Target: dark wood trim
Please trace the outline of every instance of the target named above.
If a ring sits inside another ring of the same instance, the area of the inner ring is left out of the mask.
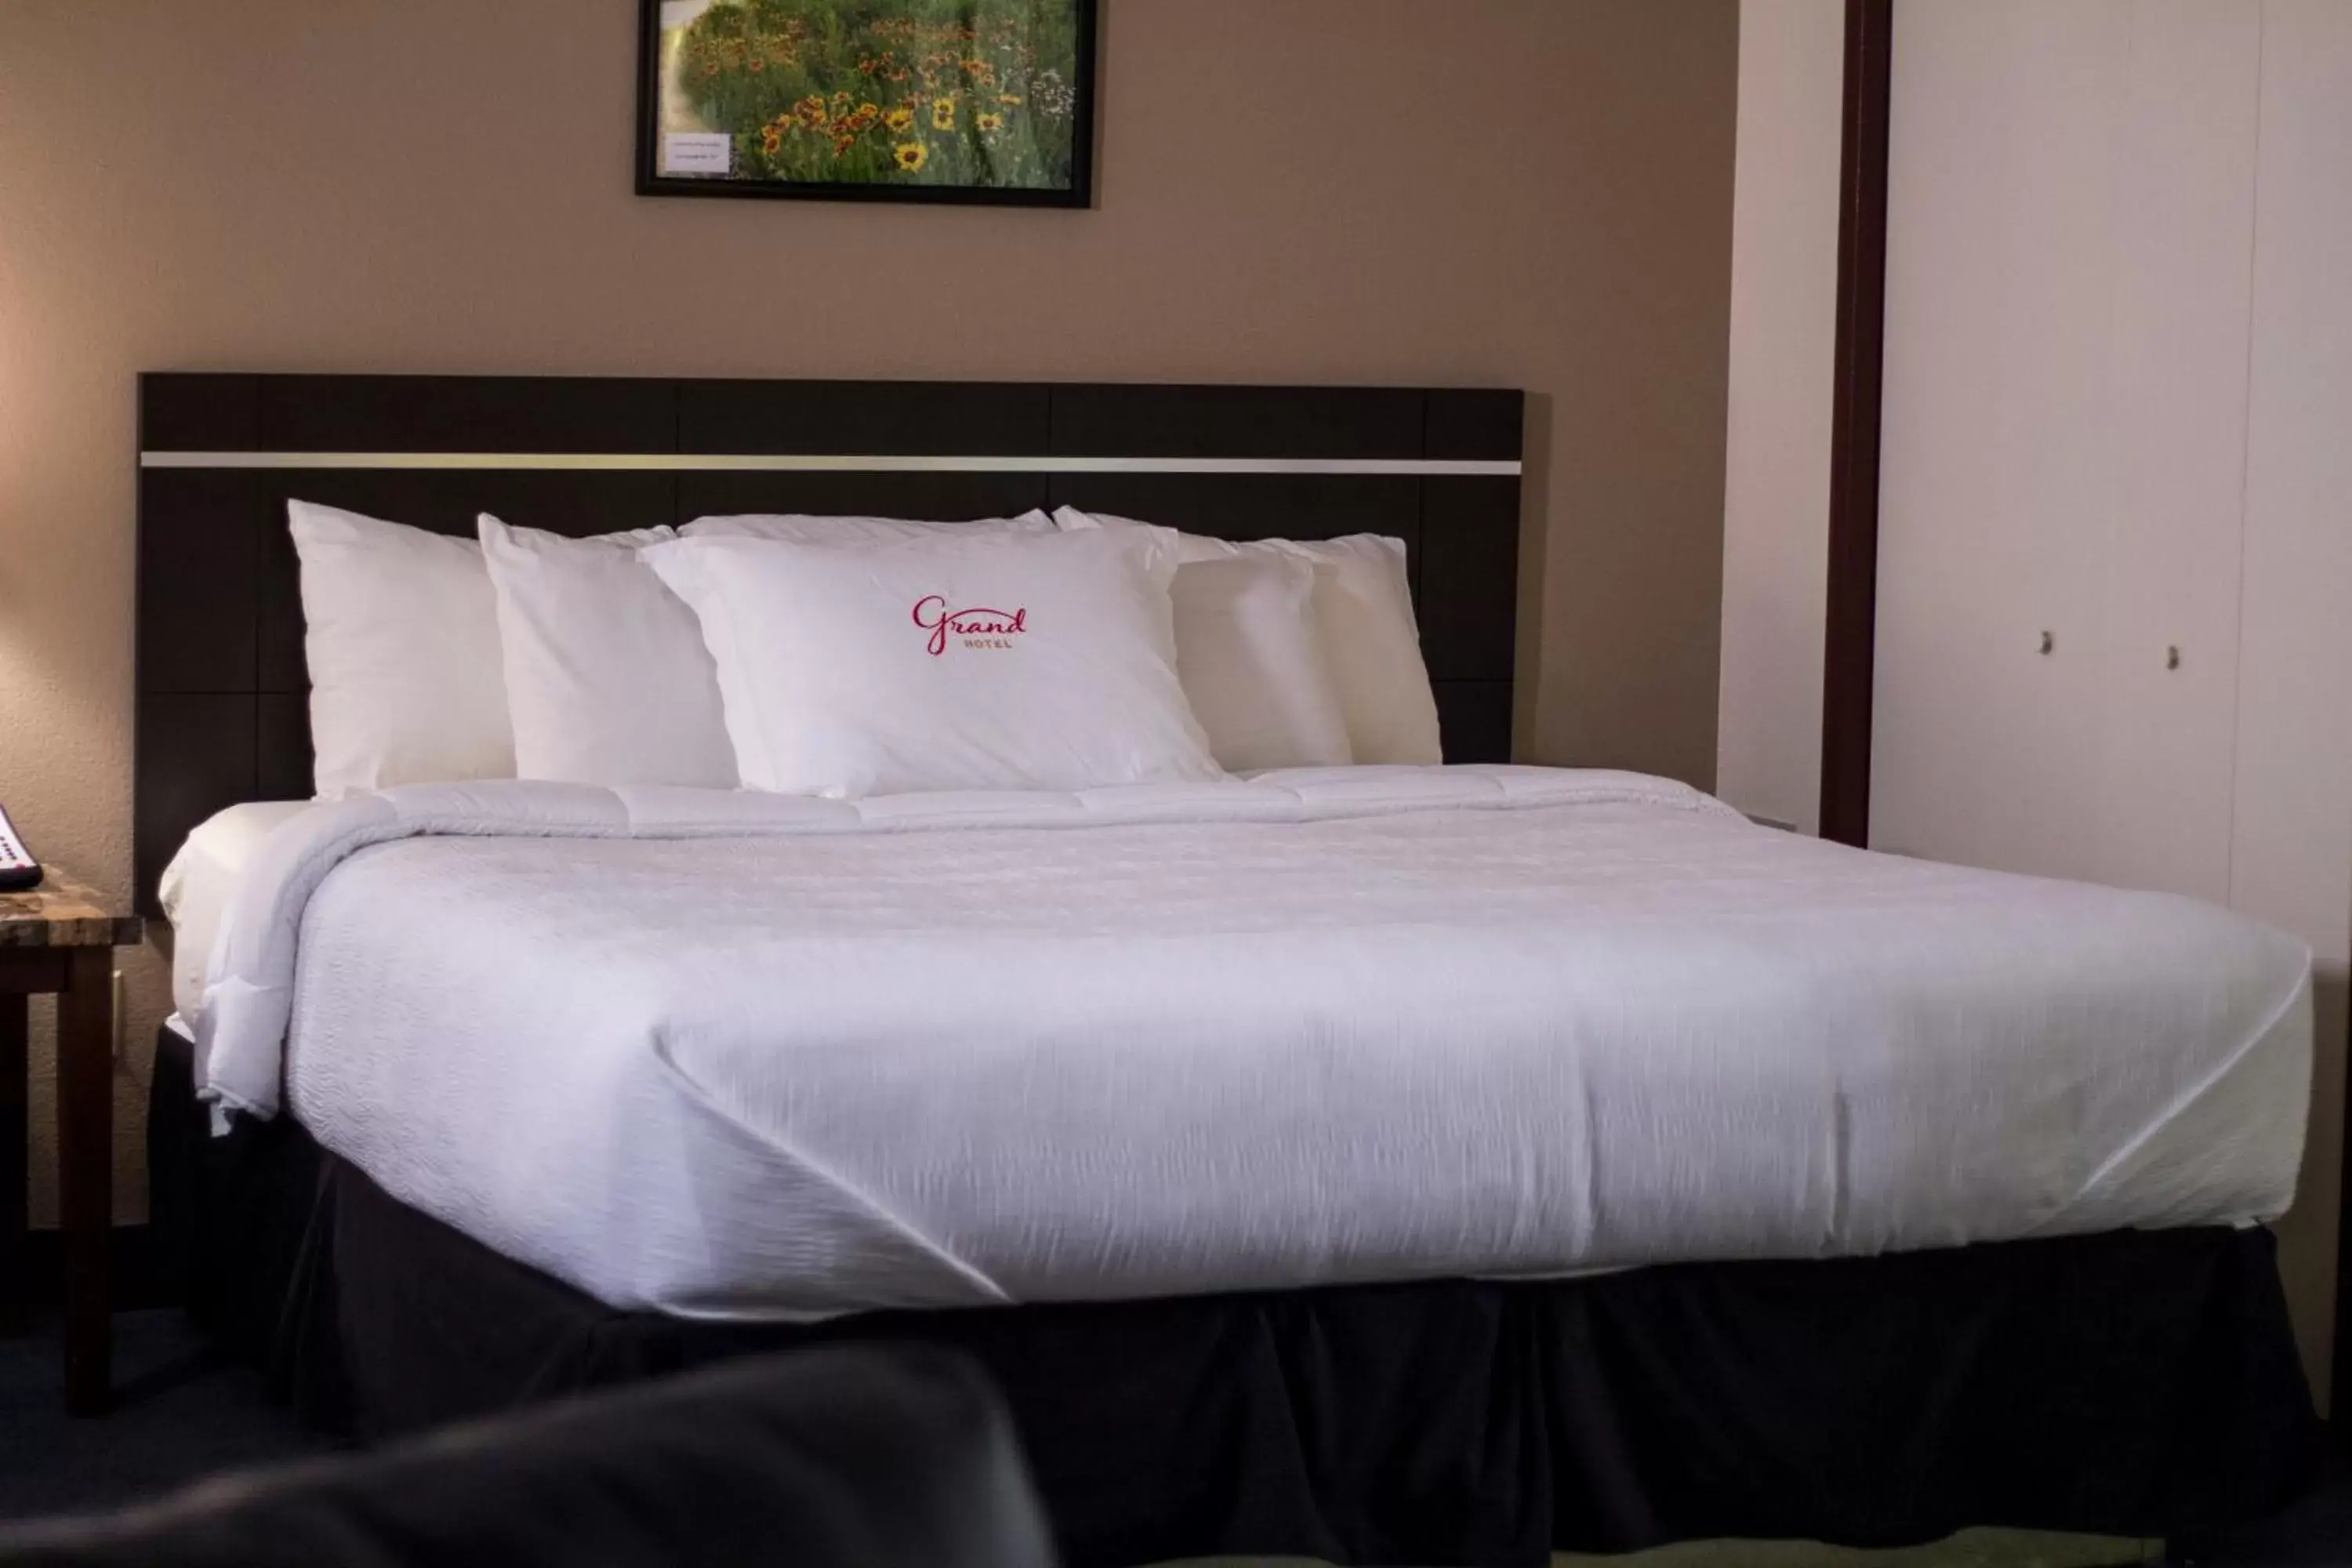
[[[1886,237],[1892,0],[1847,0],[1843,121],[1823,700],[1821,833],[1829,839],[1862,847],[1868,838],[1875,623]]]
[[[107,1247],[113,1310],[118,1313],[185,1305],[184,1294],[165,1279],[154,1258],[154,1238],[149,1223],[130,1223],[110,1226]],[[26,1310],[18,1330],[54,1324],[63,1303],[65,1286],[65,1248],[63,1234],[53,1227],[29,1231],[24,1243],[25,1270],[19,1293]]]
[[[102,1415],[110,1405],[111,1384],[110,1265],[112,1189],[113,952],[110,948],[86,946],[70,949],[68,984],[57,996],[60,1233],[64,1249],[64,1361],[67,1406],[75,1415]]]
[[[27,1320],[30,1296],[26,1205],[29,1160],[28,1026],[26,996],[14,992],[0,992],[0,1334],[20,1331]]]
[[[0,1089],[0,1111],[12,1125],[0,1138],[0,1158],[9,1168],[0,1178],[0,1256],[8,1262],[6,1318],[21,1322],[27,1279],[33,1271],[25,1210],[26,1021],[25,993],[49,990],[57,995],[56,1067],[60,1269],[64,1314],[64,1377],[68,1410],[74,1415],[100,1415],[110,1404],[113,1046],[113,951],[73,925],[36,919],[37,910],[14,921],[16,931],[78,944],[40,948],[0,944],[0,1067],[10,1081]]]
[[[2346,1162],[2339,1169],[2339,1206],[2335,1310],[2333,1319],[2331,1370],[2327,1419],[2331,1436],[2339,1449],[2352,1453],[2352,1161]],[[2352,1052],[2352,1019],[2347,1019],[2344,1038],[2339,1041],[2339,1048]],[[2348,1096],[2343,1121],[2347,1134],[2352,1134],[2352,1096]]]
[[[0,995],[53,994],[68,982],[68,963],[65,949],[25,949],[0,947]]]

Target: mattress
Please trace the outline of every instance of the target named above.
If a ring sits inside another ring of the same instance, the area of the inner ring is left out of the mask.
[[[229,899],[250,859],[265,839],[280,824],[304,813],[309,802],[253,802],[231,805],[205,821],[188,837],[163,871],[159,885],[159,903],[173,932],[172,983],[175,1015],[169,1022],[184,1035],[200,1003],[212,945]]]
[[[845,803],[708,792],[516,784],[418,786],[316,807],[266,842],[234,900],[197,1022],[205,1092],[246,1114],[293,1113],[396,1198],[614,1305],[709,1318],[796,1319],[879,1308],[1116,1299],[1451,1276],[1540,1275],[1685,1260],[1853,1255],[2128,1227],[2255,1222],[2284,1211],[2299,1165],[2312,1051],[2308,952],[2294,940],[2200,902],[1875,856],[1754,826],[1697,792],[1633,774],[1486,767],[1339,769],[1072,795],[910,796]]]

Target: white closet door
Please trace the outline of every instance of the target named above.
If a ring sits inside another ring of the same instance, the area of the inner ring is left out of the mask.
[[[2096,685],[2101,783],[2092,873],[2101,880],[2186,892],[2224,903],[2229,887],[2262,44],[2262,7],[2250,0],[2137,0],[2132,8],[2117,180],[2117,240],[2108,351],[2116,414],[2116,505],[2100,569]]]
[[[2345,0],[2265,0],[2258,222],[2232,905],[2310,941],[2317,957],[2319,1016],[2311,1128],[2297,1203],[2278,1226],[2281,1270],[2315,1385],[2328,1389],[2345,1113],[2346,964],[2352,956],[2352,4]]]
[[[1874,844],[1938,858],[2226,897],[2260,13],[2242,0],[1902,1],[1895,15],[1873,819]]]
[[[2323,971],[2340,975],[2352,953],[2352,4],[2345,0],[2266,0],[2263,79],[2264,94],[2246,521],[2233,906],[2286,927],[2315,944]]]
[[[1893,33],[1886,315],[1872,811],[1875,846],[1946,859],[2013,868],[2072,869],[2076,838],[2065,826],[2089,802],[2075,718],[2091,701],[2082,610],[2109,502],[2109,390],[2104,357],[2114,222],[2113,105],[2119,101],[2129,0],[2055,5],[2023,0],[1960,5],[1912,0],[1896,5]],[[2036,652],[2043,629],[2056,639],[2053,656]]]

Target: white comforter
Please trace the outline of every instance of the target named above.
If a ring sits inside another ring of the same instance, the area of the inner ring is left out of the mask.
[[[2252,1221],[2284,1210],[2299,1164],[2310,1061],[2308,953],[2289,938],[2201,903],[1872,856],[1755,826],[1696,791],[1631,774],[1486,767],[1330,770],[1074,795],[908,796],[847,804],[739,794],[509,783],[406,788],[310,810],[264,847],[223,926],[197,1026],[206,1093],[262,1116],[289,1101],[316,1135],[403,1200],[614,1304],[722,1316],[801,1316],[887,1306],[1108,1298],[1440,1275],[1547,1273],[1674,1259],[1820,1256],[2139,1226]]]

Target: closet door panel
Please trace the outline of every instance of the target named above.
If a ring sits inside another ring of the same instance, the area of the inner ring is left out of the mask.
[[[1898,0],[1894,28],[1885,363],[1871,834],[1876,847],[1967,863],[2058,874],[2090,870],[2080,826],[2097,795],[2096,744],[2080,721],[2095,705],[2093,646],[2097,568],[2115,490],[2107,319],[2116,243],[2116,109],[2125,92],[2129,0],[2051,6],[2041,0]]]
[[[2015,0],[1959,6],[1910,0],[1896,10],[1873,834],[1878,846],[1992,867],[2225,897],[2227,883],[2260,9],[2207,0],[2111,0],[2078,6]]]
[[[2232,904],[2313,942],[2323,968],[2340,972],[2352,958],[2352,437],[2344,412],[2352,406],[2352,6],[2342,0],[2265,0],[2262,159],[2254,295]]]
[[[2102,775],[2092,874],[2106,881],[2228,900],[2236,694],[2262,36],[2261,6],[2211,0],[2137,0],[2132,11],[2116,174],[2116,239],[2107,355],[2116,412],[2116,502],[2101,569],[2097,685]]]
[[[2352,6],[2340,0],[2265,0],[2243,605],[2231,905],[2311,942],[2320,975],[2312,1118],[2296,1204],[2278,1225],[2280,1268],[2315,1384],[2325,1395],[2334,1382],[2339,1417],[2352,1398],[2352,1380],[2331,1376],[2331,1324],[2346,1321],[2335,1302],[2344,1136],[2346,968],[2352,956],[2352,447],[2343,413],[2352,403]],[[2352,1342],[2334,1344],[2339,1361]]]

